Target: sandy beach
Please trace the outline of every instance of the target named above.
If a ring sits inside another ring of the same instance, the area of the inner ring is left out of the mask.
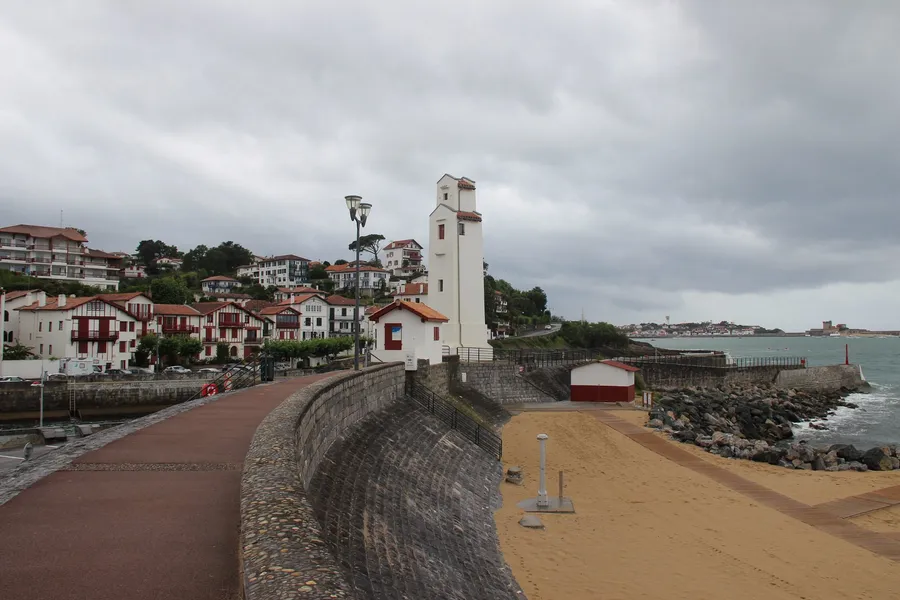
[[[802,599],[893,598],[900,583],[898,564],[755,502],[701,474],[675,464],[608,427],[586,412],[527,412],[516,416],[504,427],[504,464],[523,467],[524,485],[501,484],[504,505],[495,515],[504,556],[530,600],[656,599],[739,598]],[[805,502],[817,502],[897,484],[897,480],[866,481],[866,474],[827,473],[862,477],[841,479],[839,492],[832,491],[824,474],[783,471],[803,478],[794,482],[749,463],[726,461],[738,469],[750,468],[755,480]],[[554,494],[559,469],[566,472],[566,494],[575,501],[576,515],[541,515],[545,530],[530,530],[517,525],[524,512],[515,506],[517,501],[537,495],[538,447],[535,435],[548,433],[548,489]],[[642,418],[641,413],[630,413],[628,418]]]

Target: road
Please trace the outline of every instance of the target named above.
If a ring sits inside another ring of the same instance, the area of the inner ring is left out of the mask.
[[[551,329],[540,329],[523,334],[515,337],[521,338],[528,337],[535,337],[539,336],[548,335],[558,332],[561,326],[560,324],[551,324]]]

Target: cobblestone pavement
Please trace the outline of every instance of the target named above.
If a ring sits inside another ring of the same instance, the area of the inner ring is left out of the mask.
[[[259,422],[289,395],[323,376],[316,376],[250,388],[203,402],[179,406],[73,442],[17,469],[3,480],[6,503],[0,505],[0,597],[4,600],[31,600],[37,598],[111,600],[234,600],[240,596],[239,548],[241,464]]]
[[[358,599],[454,600],[498,600],[524,597],[501,555],[492,512],[501,500],[497,488],[502,475],[502,465],[439,421],[406,400],[365,420],[342,441],[331,447],[308,491],[330,547],[352,583]]]

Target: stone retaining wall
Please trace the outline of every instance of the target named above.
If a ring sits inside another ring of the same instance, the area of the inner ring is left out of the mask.
[[[502,361],[497,362],[481,363],[460,362],[458,370],[459,374],[456,380],[463,388],[469,387],[501,404],[514,404],[556,401],[549,394],[539,389],[519,375],[518,366]],[[465,383],[461,380],[465,373]]]
[[[198,393],[206,378],[193,378],[180,380],[132,381],[118,381],[69,384],[65,381],[49,381],[45,383],[44,394],[44,411],[63,410],[68,411],[71,386],[74,386],[76,409],[99,409],[132,406],[138,407],[145,406],[173,405],[189,400]],[[41,389],[28,383],[8,383],[0,386],[0,413],[14,413],[39,411],[40,406]]]
[[[825,366],[810,367],[805,369],[781,371],[775,379],[775,384],[782,388],[808,390],[836,390],[842,388],[856,389],[866,385],[860,365],[830,365]]]
[[[352,597],[351,588],[326,544],[306,491],[317,468],[332,444],[343,437],[353,425],[370,414],[390,405],[403,395],[405,373],[403,363],[389,363],[368,368],[358,373],[341,374],[308,386],[290,397],[263,420],[254,437],[244,465],[241,496],[241,543],[244,596],[247,600],[271,600],[297,597],[318,599]]]

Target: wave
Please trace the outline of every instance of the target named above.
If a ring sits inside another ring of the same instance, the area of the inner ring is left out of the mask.
[[[898,415],[900,415],[900,398],[897,386],[872,384],[872,390],[867,393],[855,393],[848,396],[847,401],[856,404],[858,408],[840,407],[824,419],[816,419],[811,422],[822,423],[829,429],[825,430],[809,429],[809,420],[795,424],[793,430],[795,438],[809,441],[817,444],[850,443],[866,446],[900,442]]]

